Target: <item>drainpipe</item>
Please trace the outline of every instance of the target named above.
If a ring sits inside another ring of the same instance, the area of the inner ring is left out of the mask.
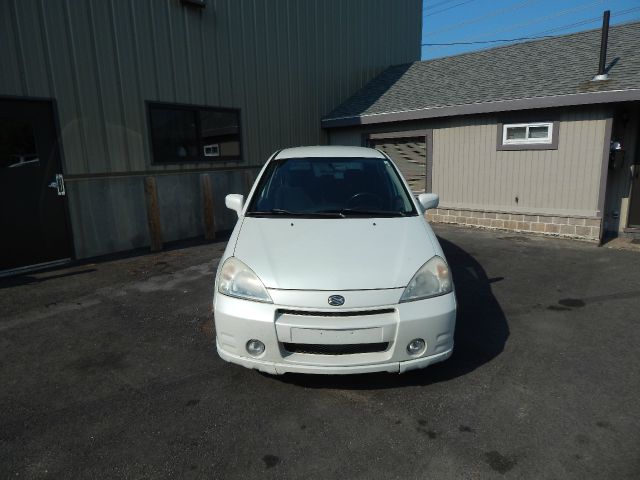
[[[605,71],[608,36],[609,29],[610,11],[606,10],[603,15],[603,21],[601,33],[601,38],[600,53],[598,71],[597,75],[593,77],[592,81],[597,81],[608,80],[608,75]]]

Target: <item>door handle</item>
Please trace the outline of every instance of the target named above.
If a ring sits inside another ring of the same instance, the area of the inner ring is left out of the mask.
[[[56,189],[58,197],[59,196],[65,196],[66,192],[64,183],[64,179],[62,174],[56,174],[55,177],[54,181],[50,182],[47,187],[51,188]]]

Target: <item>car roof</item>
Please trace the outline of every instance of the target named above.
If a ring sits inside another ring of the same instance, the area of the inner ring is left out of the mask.
[[[277,159],[298,158],[307,158],[320,157],[324,158],[331,157],[337,157],[380,158],[386,158],[380,151],[370,148],[350,146],[335,146],[309,146],[289,148],[281,150],[276,156]]]

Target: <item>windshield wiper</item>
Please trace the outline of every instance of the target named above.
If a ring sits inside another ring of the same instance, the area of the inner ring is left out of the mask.
[[[331,212],[329,211],[323,212],[296,212],[278,208],[276,208],[266,211],[251,211],[247,212],[248,215],[267,216],[273,215],[274,216],[285,216],[308,217],[329,217],[333,218],[338,217],[343,217],[345,216],[338,211]]]
[[[321,212],[326,213],[338,214],[343,217],[350,216],[369,216],[392,217],[403,217],[407,215],[407,213],[400,211],[374,210],[364,209],[342,208],[343,209],[327,210]]]

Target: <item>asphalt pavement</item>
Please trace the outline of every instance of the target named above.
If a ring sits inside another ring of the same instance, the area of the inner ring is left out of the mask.
[[[307,479],[522,478],[593,478],[640,479],[640,253],[600,248],[588,243],[449,226],[435,226],[454,274],[459,304],[455,352],[447,362],[404,375],[376,374],[352,376],[269,376],[224,362],[215,353],[210,307],[215,267],[225,246],[223,242],[90,263],[0,280],[0,478],[303,478]]]

